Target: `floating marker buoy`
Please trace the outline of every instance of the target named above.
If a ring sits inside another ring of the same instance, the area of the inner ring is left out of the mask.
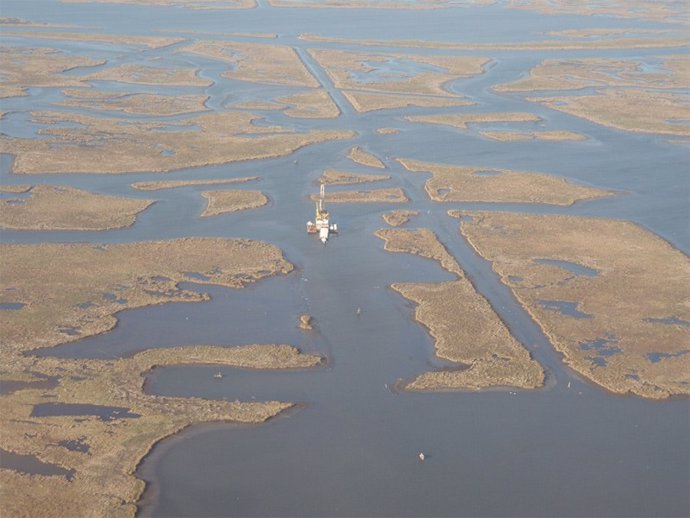
[[[424,461],[425,459],[425,454],[422,452],[420,452],[418,456],[420,460],[420,461]]]

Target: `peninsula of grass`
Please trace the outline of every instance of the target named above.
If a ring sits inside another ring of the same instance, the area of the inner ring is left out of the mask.
[[[348,154],[348,158],[354,162],[358,164],[373,168],[381,169],[385,169],[386,165],[375,155],[369,152],[364,150],[361,147],[357,146],[351,149]]]
[[[194,424],[216,422],[260,423],[294,406],[292,401],[220,401],[148,394],[145,389],[145,377],[157,366],[197,364],[252,369],[302,369],[321,365],[322,357],[303,354],[293,346],[285,344],[206,346],[198,345],[144,350],[128,358],[82,359],[31,356],[33,349],[54,346],[108,331],[116,325],[117,312],[154,304],[204,301],[209,295],[181,288],[178,283],[189,282],[239,288],[272,275],[289,273],[293,268],[277,247],[257,241],[196,238],[176,240],[103,245],[74,243],[68,244],[0,245],[2,274],[0,281],[1,302],[18,304],[19,308],[0,312],[3,346],[0,350],[0,380],[20,380],[30,383],[0,398],[0,450],[35,456],[38,460],[64,469],[68,476],[26,474],[9,469],[0,469],[0,496],[7,516],[118,516],[133,517],[145,483],[133,475],[142,459],[158,441]],[[47,403],[80,406],[85,415],[43,416],[34,412],[36,405]],[[37,388],[30,381],[54,378],[56,386]],[[90,407],[111,412],[107,417],[92,415]],[[68,447],[77,442],[81,448]]]
[[[413,391],[474,390],[492,387],[538,388],[544,384],[544,374],[540,365],[532,359],[529,352],[515,339],[484,297],[476,291],[458,264],[430,229],[405,230],[401,229],[383,229],[375,234],[385,241],[385,249],[392,252],[410,253],[438,261],[442,267],[457,276],[457,280],[440,283],[394,283],[391,288],[415,304],[415,319],[427,328],[434,341],[435,354],[438,358],[457,364],[457,368],[425,372],[410,381],[401,383],[403,389]]]
[[[406,159],[398,160],[408,171],[430,173],[431,177],[425,182],[425,189],[430,199],[439,202],[492,202],[515,203],[535,203],[568,206],[578,201],[595,199],[613,195],[612,192],[575,184],[566,179],[536,172],[522,172],[499,169],[450,165],[429,163]]]
[[[404,225],[409,222],[410,218],[419,214],[419,211],[413,210],[400,209],[383,213],[382,216],[383,220],[388,224],[394,227],[398,227]]]
[[[0,228],[20,230],[70,230],[97,231],[128,227],[134,223],[137,215],[154,203],[154,201],[102,195],[66,186],[59,186],[42,184],[33,186],[19,193],[28,192],[28,196],[17,198],[7,198],[0,200]]]
[[[318,182],[328,185],[350,185],[390,180],[392,176],[388,175],[366,174],[339,171],[328,169],[318,178]]]
[[[316,130],[306,133],[298,133],[288,128],[275,126],[261,126],[253,123],[259,118],[246,112],[208,113],[173,123],[155,122],[140,122],[135,125],[126,120],[56,112],[32,113],[33,120],[49,126],[40,131],[43,138],[14,138],[0,135],[0,152],[15,155],[12,172],[16,174],[60,174],[64,173],[115,174],[134,172],[164,172],[187,168],[288,155],[306,145],[354,136],[354,132],[342,130]],[[77,123],[78,127],[56,126],[60,123]]]
[[[161,181],[137,182],[130,184],[130,187],[138,190],[149,191],[153,191],[165,189],[173,189],[183,187],[233,184],[244,183],[259,180],[261,177],[244,177],[224,179],[194,180]]]
[[[395,188],[384,188],[368,190],[358,190],[330,191],[326,193],[325,201],[329,203],[405,203],[409,201],[403,189],[397,187]],[[319,197],[316,193],[310,196],[312,201],[318,201]]]
[[[261,207],[266,205],[269,201],[265,194],[259,191],[239,190],[220,190],[218,191],[208,191],[202,192],[202,196],[207,200],[207,205],[201,216],[203,217],[214,216],[222,214],[247,210]]]

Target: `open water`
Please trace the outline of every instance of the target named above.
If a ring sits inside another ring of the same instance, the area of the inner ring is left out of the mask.
[[[588,136],[586,142],[493,142],[469,131],[404,122],[403,114],[442,113],[443,109],[408,109],[356,114],[305,49],[312,47],[355,48],[346,44],[316,44],[297,39],[302,32],[342,38],[413,39],[477,42],[515,42],[541,39],[548,30],[606,27],[658,28],[662,25],[603,17],[549,16],[497,6],[429,11],[275,9],[262,0],[250,11],[191,11],[184,8],[62,3],[54,0],[3,0],[3,16],[95,27],[95,32],[202,37],[192,31],[277,33],[277,40],[234,39],[292,45],[344,112],[338,120],[308,121],[266,111],[267,122],[296,127],[354,129],[358,138],[307,147],[288,157],[177,171],[167,174],[30,176],[29,181],[70,185],[98,192],[158,200],[131,228],[106,232],[3,232],[3,242],[125,242],[193,236],[243,237],[266,240],[282,248],[297,270],[288,276],[265,280],[244,290],[198,287],[213,296],[209,302],[171,304],[122,312],[115,330],[42,353],[66,357],[118,357],[151,347],[199,344],[290,343],[328,358],[325,366],[310,370],[266,372],[221,368],[223,379],[213,378],[219,368],[178,366],[155,369],[145,387],[154,394],[225,399],[297,401],[299,407],[259,427],[222,424],[195,427],[157,445],[137,471],[149,484],[139,507],[141,516],[683,516],[690,514],[690,413],[687,399],[656,401],[612,395],[586,382],[567,368],[541,331],[483,259],[477,256],[457,231],[458,222],[444,213],[451,208],[600,216],[631,220],[689,253],[688,148],[667,143],[665,137],[616,131],[530,103],[517,96],[495,94],[489,87],[523,77],[537,62],[554,57],[632,57],[650,63],[679,49],[584,51],[452,51],[464,55],[486,55],[494,60],[483,75],[447,85],[479,105],[457,111],[531,111],[545,120],[537,124],[485,126],[489,129],[522,127],[578,131]],[[452,277],[434,263],[404,254],[389,254],[372,232],[383,226],[380,213],[398,206],[338,204],[330,209],[342,232],[325,247],[304,232],[304,222],[313,215],[307,195],[315,190],[314,180],[327,168],[371,172],[345,159],[352,145],[359,145],[385,159],[392,180],[375,186],[402,186],[412,201],[403,207],[421,211],[412,225],[432,228],[518,339],[547,370],[547,387],[536,391],[422,394],[397,392],[396,382],[444,365],[433,357],[432,342],[424,329],[413,321],[413,307],[388,288],[392,282],[439,282]],[[496,168],[545,172],[621,193],[615,197],[564,207],[510,204],[433,204],[422,191],[426,175],[406,172],[394,161],[396,157]],[[109,60],[109,64],[134,63],[197,67],[214,85],[201,89],[163,88],[162,93],[206,92],[212,109],[230,109],[234,103],[295,91],[289,88],[260,86],[222,78],[223,64],[174,51],[180,46],[149,50],[92,43],[30,40],[2,35],[4,44],[49,46]],[[272,200],[265,209],[201,219],[203,186],[153,192],[134,191],[127,186],[136,181],[256,176],[262,180],[232,188],[261,189]],[[3,100],[2,132],[16,136],[33,136],[39,127],[29,121],[28,111],[45,109],[62,98],[59,89],[32,89],[30,96]],[[311,313],[318,330],[305,334],[295,328],[299,313]],[[26,183],[28,179],[9,175],[10,157],[2,157],[2,183]],[[400,134],[387,137],[374,132],[378,127],[398,127]],[[414,72],[414,62],[403,60],[402,76]],[[549,300],[555,310],[573,311]],[[415,49],[411,53],[449,53]]]

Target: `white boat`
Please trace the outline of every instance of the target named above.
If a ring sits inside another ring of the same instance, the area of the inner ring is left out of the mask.
[[[336,223],[330,223],[328,211],[325,208],[324,200],[325,196],[325,185],[321,183],[319,200],[315,204],[315,222],[309,221],[307,223],[307,233],[318,233],[320,241],[324,244],[327,242],[331,233],[335,234],[339,231]]]

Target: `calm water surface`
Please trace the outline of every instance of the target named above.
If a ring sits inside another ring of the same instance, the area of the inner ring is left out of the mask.
[[[536,124],[486,126],[490,129],[515,128],[579,131],[589,140],[563,143],[493,142],[468,131],[404,122],[403,115],[444,112],[438,109],[408,109],[356,114],[305,50],[313,45],[296,37],[303,32],[337,37],[489,42],[527,41],[542,38],[547,30],[605,27],[657,28],[656,24],[601,17],[549,17],[497,6],[434,11],[290,10],[269,8],[264,1],[252,11],[192,11],[176,8],[61,3],[53,0],[3,0],[3,14],[39,21],[90,25],[111,34],[169,34],[194,39],[190,31],[278,33],[277,43],[292,45],[344,112],[338,120],[308,121],[265,111],[266,121],[302,129],[356,129],[357,139],[306,147],[290,157],[177,171],[164,176],[169,180],[261,176],[259,181],[232,187],[263,190],[272,201],[261,210],[201,219],[203,186],[144,193],[128,188],[130,182],[161,179],[161,175],[36,175],[29,181],[70,185],[104,193],[158,200],[131,228],[106,232],[2,232],[4,242],[125,242],[193,236],[245,237],[266,240],[282,248],[297,268],[291,275],[264,280],[244,290],[184,285],[212,294],[212,301],[195,304],[171,304],[121,312],[116,330],[41,353],[66,357],[113,358],[148,348],[196,344],[290,343],[328,359],[324,366],[311,370],[268,372],[197,366],[156,368],[147,379],[146,391],[157,394],[225,399],[296,401],[299,407],[259,427],[224,424],[194,427],[159,444],[137,470],[149,484],[140,505],[141,516],[683,516],[690,514],[690,412],[686,398],[660,402],[611,395],[587,383],[567,368],[539,329],[483,259],[477,256],[457,231],[458,222],[444,214],[449,208],[484,209],[621,218],[639,223],[688,254],[689,151],[658,136],[617,132],[511,96],[493,94],[490,86],[518,79],[543,59],[558,57],[634,57],[653,64],[659,55],[678,53],[678,49],[560,52],[457,52],[464,55],[485,55],[493,59],[485,74],[446,85],[479,105],[456,111],[531,111],[544,119]],[[313,182],[325,168],[369,172],[345,158],[352,145],[361,145],[385,159],[392,179],[376,186],[403,186],[412,201],[404,207],[421,211],[413,225],[432,227],[514,334],[547,370],[547,387],[536,391],[424,394],[398,393],[395,383],[444,364],[433,358],[432,340],[413,320],[412,306],[388,288],[392,282],[439,282],[453,278],[434,263],[420,258],[384,252],[373,232],[384,225],[379,213],[394,207],[385,205],[335,206],[330,209],[342,232],[324,247],[302,231],[313,210],[307,196],[316,189]],[[422,190],[426,175],[407,173],[393,159],[398,157],[463,165],[544,172],[620,193],[615,197],[563,207],[504,204],[432,204]],[[133,63],[196,67],[215,84],[202,89],[166,88],[163,93],[206,92],[210,109],[230,109],[233,103],[292,92],[289,88],[261,86],[221,78],[225,66],[196,56],[174,53],[175,48],[143,50],[96,44],[28,41],[109,60],[109,64]],[[39,129],[26,114],[62,100],[59,89],[35,89],[29,97],[5,100],[3,133],[31,137]],[[295,329],[299,314],[313,314],[317,330],[307,334]],[[10,157],[2,157],[0,171],[2,183],[26,183],[27,179],[9,175]],[[401,134],[385,137],[374,132],[379,127],[400,128]],[[26,45],[27,40],[2,36],[7,44]],[[404,59],[404,74],[415,66]],[[123,88],[107,81],[100,88]]]

